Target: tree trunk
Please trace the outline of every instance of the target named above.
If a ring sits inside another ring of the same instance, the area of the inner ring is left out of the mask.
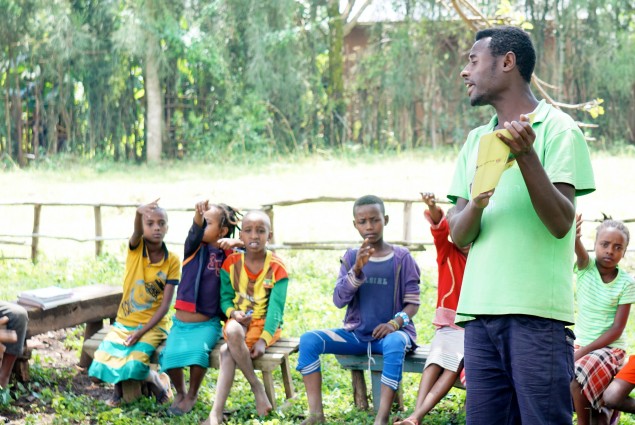
[[[147,109],[146,114],[146,121],[147,163],[157,163],[161,161],[162,143],[162,118],[163,114],[162,99],[162,94],[160,86],[158,64],[152,49],[148,49],[146,56],[145,67],[145,89]]]
[[[23,129],[22,110],[21,91],[20,93],[19,74],[17,73],[14,75],[15,79],[15,92],[14,97],[15,101],[16,127],[17,153],[17,157],[18,163],[20,167],[24,167],[26,164],[26,159],[24,155],[23,148]]]
[[[339,0],[329,0],[328,6],[329,28],[329,60],[328,73],[329,73],[327,94],[329,99],[330,125],[330,131],[325,134],[329,137],[329,144],[333,146],[338,146],[343,143],[345,108],[343,97],[344,93],[343,76],[343,22],[339,10]]]
[[[10,59],[6,70],[5,83],[5,117],[6,135],[6,139],[2,147],[4,152],[10,157],[12,157],[12,151],[11,128],[11,119],[10,110],[11,106],[10,95]],[[9,58],[11,54],[9,51]]]

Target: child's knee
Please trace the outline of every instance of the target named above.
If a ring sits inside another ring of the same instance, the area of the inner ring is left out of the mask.
[[[610,409],[615,409],[620,405],[621,401],[616,391],[609,385],[604,392],[602,397],[604,402],[604,405]]]
[[[299,347],[299,351],[309,353],[319,352],[323,351],[324,342],[314,331],[310,331],[303,334],[300,339]]]
[[[245,337],[245,332],[243,327],[237,322],[232,320],[227,323],[225,329],[225,336],[228,342],[232,340],[238,340],[243,341]]]

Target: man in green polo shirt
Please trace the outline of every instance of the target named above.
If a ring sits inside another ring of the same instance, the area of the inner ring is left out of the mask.
[[[460,246],[473,244],[468,258],[456,320],[465,325],[465,368],[468,385],[466,402],[467,424],[572,424],[572,407],[569,384],[573,376],[573,334],[564,326],[573,323],[573,294],[572,271],[575,231],[575,197],[592,192],[595,186],[588,149],[583,135],[571,117],[535,97],[529,86],[535,63],[535,50],[527,33],[515,27],[501,27],[478,31],[466,66],[461,73],[472,106],[492,105],[497,113],[489,123],[471,131],[460,153],[448,197],[456,204],[458,212],[450,222],[452,238]],[[495,189],[472,198],[470,194],[475,171],[480,136],[498,129],[507,129],[512,137],[498,137],[511,148],[510,163]]]

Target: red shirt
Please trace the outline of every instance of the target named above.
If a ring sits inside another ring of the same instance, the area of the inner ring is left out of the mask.
[[[454,324],[461,288],[467,257],[453,242],[449,240],[449,225],[444,213],[440,222],[435,225],[432,221],[429,211],[425,210],[424,215],[431,225],[430,229],[432,234],[437,252],[438,278],[438,290],[437,307],[434,319],[432,323],[439,328],[445,326],[462,329]]]

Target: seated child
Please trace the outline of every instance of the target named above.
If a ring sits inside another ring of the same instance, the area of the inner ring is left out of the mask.
[[[10,302],[0,301],[0,324],[7,329],[2,329],[2,340],[0,340],[0,349],[3,353],[0,357],[0,388],[4,389],[8,386],[12,370],[16,360],[22,353],[27,330],[28,320],[28,315],[26,310],[21,306]]]
[[[180,262],[177,256],[168,250],[163,240],[168,229],[168,219],[166,211],[158,206],[158,200],[139,207],[136,212],[134,231],[129,241],[129,248],[126,261],[123,294],[115,322],[98,348],[89,370],[89,376],[115,385],[113,398],[107,403],[112,406],[120,405],[122,398],[122,381],[129,380],[146,381],[159,403],[166,403],[172,395],[168,376],[164,374],[160,377],[156,372],[150,369],[150,358],[157,346],[167,337],[170,321],[166,315],[171,303],[175,288],[180,278]]]
[[[585,425],[590,423],[591,416],[600,418],[601,423],[609,423],[605,410],[600,411],[602,394],[609,384],[612,378],[622,366],[625,355],[625,342],[621,335],[627,323],[631,305],[635,300],[635,280],[626,272],[617,265],[623,257],[629,242],[629,232],[622,222],[611,220],[604,220],[597,229],[595,244],[595,258],[590,258],[580,239],[581,235],[581,216],[577,214],[575,249],[576,256],[578,317],[575,325],[576,341],[574,358],[575,362],[575,378],[571,383],[571,391],[579,425]]]
[[[220,281],[220,271],[227,254],[223,249],[241,245],[239,240],[226,239],[225,236],[233,237],[238,220],[237,211],[224,204],[210,205],[208,201],[201,201],[195,205],[195,212],[193,222],[184,245],[184,257],[181,280],[177,290],[176,309],[172,327],[168,336],[165,349],[161,353],[161,370],[166,371],[173,383],[177,393],[168,412],[173,415],[182,415],[191,411],[197,399],[199,389],[208,367],[210,353],[221,336]],[[190,386],[187,392],[185,385],[183,368],[190,366]]]
[[[431,223],[431,229],[437,254],[438,276],[438,292],[436,313],[433,322],[437,330],[433,339],[430,352],[427,359],[421,379],[415,411],[406,419],[394,423],[405,425],[418,425],[423,418],[451,389],[463,367],[463,358],[464,350],[463,345],[464,331],[454,323],[469,247],[460,248],[448,239],[450,235],[448,220],[455,208],[450,208],[446,218],[442,209],[437,206],[434,193],[429,193],[422,194],[422,199],[429,208],[424,213],[426,219]]]
[[[356,200],[353,207],[354,225],[363,240],[360,248],[347,250],[343,257],[333,296],[334,303],[338,308],[347,307],[343,328],[311,331],[301,335],[297,370],[301,372],[306,388],[309,407],[309,416],[302,424],[326,423],[322,402],[321,384],[322,380],[320,355],[325,353],[358,355],[375,353],[383,354],[384,367],[381,378],[381,395],[375,424],[387,424],[393,399],[402,377],[402,370],[405,353],[415,348],[416,333],[412,318],[417,312],[420,304],[419,294],[420,271],[414,259],[406,248],[390,245],[383,240],[383,232],[389,218],[386,214],[383,201],[376,196],[368,195]]]
[[[220,369],[218,378],[216,396],[213,407],[205,424],[220,424],[223,420],[223,410],[234,379],[236,367],[240,369],[249,383],[255,397],[257,413],[262,416],[267,415],[272,408],[263,385],[257,377],[251,360],[263,355],[267,346],[276,342],[280,336],[288,283],[288,276],[284,264],[276,255],[267,249],[266,245],[272,236],[270,219],[262,210],[249,211],[243,218],[240,239],[244,243],[245,252],[231,254],[223,264],[221,272],[221,308],[228,318],[224,330],[224,336],[227,343],[222,346],[220,356]]]

